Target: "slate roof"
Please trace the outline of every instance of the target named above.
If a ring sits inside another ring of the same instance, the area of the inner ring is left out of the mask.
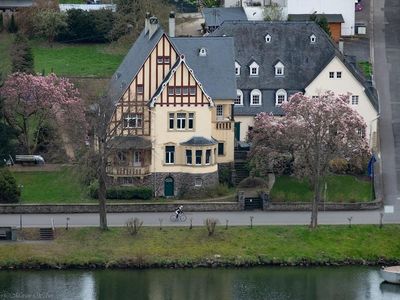
[[[143,64],[162,36],[164,32],[160,27],[149,40],[149,34],[145,34],[144,29],[136,41],[128,52],[124,59],[112,77],[110,81],[109,94],[115,105],[116,104],[135,76],[136,76]]]
[[[206,26],[214,27],[218,27],[219,26],[225,21],[234,21],[247,20],[247,17],[242,7],[231,7],[227,8],[221,7],[217,7],[219,8],[203,8],[202,13],[204,17]]]
[[[234,43],[233,38],[229,37],[178,37],[171,39],[179,52],[185,55],[185,60],[188,66],[193,69],[194,75],[202,84],[205,92],[213,99],[227,100],[236,98],[236,85],[234,51]],[[207,52],[207,56],[199,56],[199,50],[204,47]]]
[[[316,15],[316,19],[318,20],[323,17],[325,17],[326,18],[328,23],[343,23],[345,22],[343,17],[342,14],[314,14]],[[310,21],[310,16],[313,16],[310,14],[290,14],[289,13],[288,18],[290,21]]]
[[[178,37],[176,38],[169,38],[171,42],[175,47],[179,55],[183,53],[187,64],[193,71],[195,77],[199,80],[207,94],[213,99],[227,100],[236,98],[236,82],[234,72],[234,48],[233,39],[228,37]],[[150,40],[143,30],[138,38],[111,79],[109,90],[109,95],[113,100],[114,104],[116,104],[133,79],[137,74],[145,61],[164,33],[160,26]],[[199,52],[200,48],[204,48],[208,51],[206,56],[199,56]]]
[[[181,145],[188,146],[202,146],[215,145],[218,143],[214,138],[210,139],[203,137],[199,136],[195,136],[185,142],[181,143]]]
[[[144,138],[139,136],[116,136],[111,139],[109,143],[109,146],[116,149],[120,150],[137,149],[151,149],[152,145],[150,140]]]
[[[210,35],[215,36],[230,36],[234,38],[235,48],[235,59],[241,66],[240,76],[236,76],[237,80],[237,88],[242,90],[244,97],[244,106],[235,106],[235,115],[253,115],[264,111],[282,115],[281,109],[275,106],[275,92],[280,89],[286,89],[288,97],[297,92],[304,92],[305,88],[313,81],[335,56],[342,60],[357,79],[368,89],[365,78],[351,65],[347,62],[327,34],[314,22],[286,22],[238,21],[226,21]],[[250,90],[259,89],[262,93],[262,106],[249,106]],[[249,76],[249,65],[255,60],[259,66],[259,76]],[[284,66],[284,76],[275,76],[274,66],[279,60]],[[376,98],[370,97],[373,93],[366,92],[373,105],[377,108]],[[271,37],[271,42],[266,44],[265,37],[268,33]],[[310,42],[310,35],[315,35],[316,39],[315,43]]]

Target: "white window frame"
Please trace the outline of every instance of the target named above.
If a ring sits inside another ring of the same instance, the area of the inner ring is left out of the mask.
[[[352,95],[351,98],[351,104],[352,106],[356,106],[359,105],[359,95]]]
[[[335,72],[329,72],[329,78],[331,79],[335,78]]]
[[[267,34],[265,37],[266,44],[267,43],[271,43],[272,39],[271,35]]]
[[[186,130],[187,120],[187,114],[184,112],[177,112],[176,115],[176,129],[181,131],[182,130]]]
[[[169,113],[168,122],[168,129],[171,130],[175,129],[175,113]],[[172,128],[171,126],[172,124]]]
[[[201,48],[199,51],[199,56],[203,56],[203,57],[207,55],[207,49],[205,48]]]
[[[212,153],[211,149],[206,149],[205,154],[205,165],[210,165],[212,160]],[[208,159],[208,163],[207,160],[207,153],[209,153]]]
[[[194,123],[195,121],[195,114],[193,113],[188,113],[187,122],[187,129],[189,130],[193,130],[195,125]],[[192,122],[192,126],[190,128],[190,121]]]
[[[165,164],[175,164],[175,154],[176,150],[174,145],[166,145],[165,148],[165,160],[166,158]],[[167,147],[174,147],[174,151],[167,151]]]
[[[186,149],[185,153],[186,161],[186,165],[192,165],[193,163],[193,151],[190,149]],[[189,156],[187,155],[190,150],[191,155]],[[190,156],[190,162],[189,164],[188,159]]]
[[[250,105],[253,106],[261,106],[262,104],[262,94],[260,90],[256,89],[255,89],[251,91],[250,98]],[[259,96],[259,102],[258,104],[254,104],[253,98],[255,97],[253,96]]]
[[[342,73],[343,72],[340,71],[336,72],[336,78],[337,78],[341,79],[342,77]]]
[[[241,68],[241,67],[239,63],[235,61],[235,72],[236,76],[240,76]]]
[[[287,94],[286,90],[282,89],[279,89],[276,93],[275,105],[278,106],[282,105],[283,103],[287,101]],[[280,98],[281,100],[283,96],[283,100],[284,101],[280,102]]]
[[[218,104],[217,106],[216,104],[216,116],[217,120],[222,120],[224,117],[224,109],[223,105]]]
[[[239,88],[237,91],[237,97],[234,102],[234,105],[237,106],[243,106],[243,93]]]
[[[139,113],[140,114],[134,113],[129,113],[124,115],[124,128],[128,129],[132,129],[143,128],[143,115]],[[134,121],[135,125],[134,126],[130,126],[130,122],[131,120]]]
[[[315,35],[313,33],[310,37],[310,42],[311,44],[315,44],[317,39]]]
[[[249,75],[252,76],[258,76],[259,74],[259,66],[256,62],[252,62],[254,63],[250,64],[249,69]],[[253,70],[255,70],[255,73],[253,73]]]
[[[274,67],[275,67],[275,76],[284,76],[285,74],[285,68],[282,62],[278,62]]]
[[[196,151],[195,149],[195,165],[199,166],[202,165],[203,159],[203,150],[201,150],[197,149]],[[200,158],[200,163],[197,162],[198,155],[197,157],[197,155],[199,151],[201,153]]]

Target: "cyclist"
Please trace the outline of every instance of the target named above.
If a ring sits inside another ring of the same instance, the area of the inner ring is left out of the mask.
[[[183,213],[183,206],[181,205],[175,210],[176,218],[177,220],[179,216],[179,215]]]

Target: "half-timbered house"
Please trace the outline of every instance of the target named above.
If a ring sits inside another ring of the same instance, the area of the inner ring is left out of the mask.
[[[159,25],[157,18],[147,16],[144,29],[111,79],[110,94],[115,109],[109,124],[108,134],[113,150],[106,173],[113,184],[124,185],[146,185],[153,188],[156,196],[174,196],[190,190],[207,187],[218,183],[218,168],[232,163],[234,158],[234,131],[233,104],[236,97],[236,86],[233,38],[227,37],[174,37],[173,30],[167,35]]]

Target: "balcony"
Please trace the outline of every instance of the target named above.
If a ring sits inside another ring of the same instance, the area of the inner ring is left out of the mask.
[[[216,124],[216,129],[219,130],[231,130],[232,128],[232,121],[218,121],[214,124]]]
[[[124,166],[108,166],[106,170],[107,174],[110,176],[134,177],[142,177],[146,175],[150,174],[150,170],[149,166],[142,167]]]

